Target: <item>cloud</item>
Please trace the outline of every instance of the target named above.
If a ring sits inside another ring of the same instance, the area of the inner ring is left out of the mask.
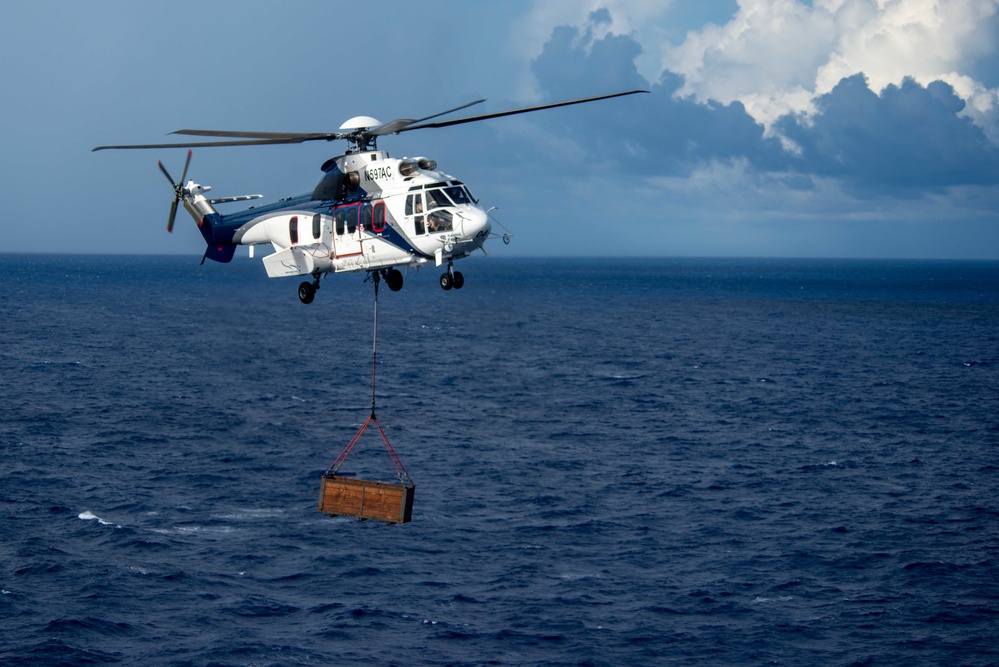
[[[817,69],[825,62],[836,41],[832,17],[825,12],[815,11],[794,0],[743,0],[736,15],[723,26],[711,24],[689,33],[682,44],[666,52],[663,63],[664,69],[681,74],[685,80],[680,94],[704,101],[711,99],[727,103],[740,100],[756,120],[768,126],[785,113],[808,111]]]
[[[636,58],[637,69],[646,79],[654,80],[661,71],[662,54],[658,46],[668,44],[668,35],[675,31],[677,6],[689,3],[678,3],[673,0],[584,0],[572,2],[552,2],[545,0],[534,2],[512,32],[509,51],[513,54],[533,58],[549,39],[554,29],[560,26],[586,27],[586,31],[597,41],[609,34],[630,36],[646,47]],[[535,97],[539,94],[538,89],[528,86]]]
[[[688,77],[666,69],[653,86],[638,73],[635,62],[643,47],[632,37],[602,30],[612,21],[607,12],[593,12],[585,27],[558,26],[531,66],[546,99],[555,100],[632,88],[648,88],[652,95],[587,105],[555,119],[545,118],[549,131],[569,141],[572,136],[580,137],[577,156],[602,169],[609,163],[634,174],[664,176],[689,174],[713,162],[740,162],[762,172],[786,175],[786,183],[808,188],[810,178],[835,179],[848,193],[867,198],[877,195],[908,197],[959,185],[993,185],[999,182],[999,150],[965,111],[968,105],[951,84],[939,79],[920,84],[914,77],[903,77],[898,84],[887,83],[877,92],[863,73],[846,76],[823,94],[808,98],[807,112],[791,108],[768,119],[769,129],[738,99],[706,99],[693,93]],[[805,34],[800,43],[814,43],[823,32],[807,21],[815,12],[791,0],[774,0],[798,21],[782,26],[792,34]],[[788,65],[773,80],[804,81],[816,71],[817,57],[802,66]],[[771,58],[780,58],[780,46],[767,50],[762,43],[753,55],[762,64]],[[754,41],[746,40],[747,58]],[[769,84],[754,81],[764,91]],[[768,35],[781,34],[775,26]],[[757,25],[743,16],[747,26]]]
[[[999,2],[995,0],[815,0],[810,6],[797,0],[740,0],[738,12],[724,25],[709,25],[689,33],[681,45],[666,49],[662,67],[683,75],[685,84],[680,93],[702,100],[741,101],[754,118],[770,128],[783,116],[792,113],[814,114],[816,97],[829,93],[843,79],[863,72],[873,92],[880,92],[890,85],[900,86],[906,77],[926,86],[935,81],[948,82],[967,104],[963,112],[999,144],[999,89],[993,89],[967,75],[982,61],[994,60],[999,40]]]
[[[653,94],[586,105],[556,119],[545,118],[552,131],[581,137],[594,163],[619,162],[627,168],[649,174],[683,174],[705,161],[716,160],[745,159],[761,167],[774,168],[782,160],[779,142],[764,137],[764,128],[749,116],[741,103],[704,103],[677,95],[683,82],[679,75],[666,71],[653,86],[638,73],[634,61],[642,49],[631,37],[611,34],[596,39],[592,31],[563,26],[556,29],[531,66],[546,99],[555,100],[633,89],[648,89]]]
[[[999,150],[987,141],[982,131],[967,118],[960,115],[965,105],[950,85],[938,80],[925,87],[906,77],[899,86],[888,84],[879,95],[873,92],[864,76],[859,74],[844,79],[816,101],[816,111],[808,123],[798,117],[786,116],[778,122],[779,129],[801,147],[800,155],[790,166],[806,173],[838,178],[856,193],[892,192],[901,196],[958,185],[989,185],[999,183]]]

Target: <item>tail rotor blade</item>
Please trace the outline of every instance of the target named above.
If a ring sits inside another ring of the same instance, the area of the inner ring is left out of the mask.
[[[191,160],[193,152],[189,150],[182,174],[181,182],[175,183],[167,170],[163,165],[161,161],[158,161],[158,167],[171,184],[173,188],[175,196],[172,203],[168,220],[167,231],[172,233],[179,201],[180,201],[184,194],[184,189],[183,185],[186,177]]]
[[[181,179],[179,184],[182,188],[186,180],[186,176],[192,157],[193,151],[188,150],[187,156]]]
[[[158,161],[159,168],[168,180],[173,187],[174,181],[167,170],[164,166],[161,161]]]
[[[178,201],[176,198],[171,205],[170,213],[168,221],[167,230],[171,234],[174,225],[176,213],[178,206]]]

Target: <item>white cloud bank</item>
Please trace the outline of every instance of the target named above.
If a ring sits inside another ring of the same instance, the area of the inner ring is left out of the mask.
[[[538,218],[565,216],[566,200],[577,206],[572,220],[629,220],[628,246],[615,250],[707,254],[903,257],[993,257],[999,227],[995,211],[999,188],[999,137],[996,108],[999,61],[995,56],[999,22],[998,1],[850,0],[745,0],[712,22],[674,2],[664,14],[644,13],[645,23],[617,18],[631,7],[626,0],[590,3],[573,17],[532,15],[539,45],[531,50],[531,72],[545,102],[640,86],[653,93],[575,109],[568,114],[532,117],[553,149],[534,165],[530,180],[559,172],[560,165],[573,164],[572,196],[552,198],[554,208]],[[679,18],[689,18],[686,31],[674,28],[669,40],[659,40],[651,23]],[[651,75],[641,61],[650,54],[657,55]],[[576,147],[571,154],[554,140]]]
[[[972,74],[981,67],[997,68],[999,45],[999,0],[815,0],[809,4],[798,0],[739,0],[737,11],[724,22],[688,26],[683,39],[670,44],[669,35],[677,34],[677,20],[692,18],[683,3],[658,0],[590,0],[580,3],[537,2],[526,17],[512,45],[515,51],[537,55],[558,25],[573,26],[594,42],[610,34],[628,35],[643,47],[635,66],[650,81],[656,81],[664,70],[681,75],[685,84],[676,94],[702,101],[741,102],[752,117],[771,132],[777,119],[792,113],[806,119],[816,112],[815,99],[830,92],[843,79],[863,72],[873,93],[881,93],[888,85],[901,85],[907,76],[924,87],[937,79],[950,84],[966,105],[962,113],[983,129],[993,143],[999,144],[999,88],[990,87]]]
[[[999,89],[988,87],[967,74],[985,59],[994,59],[999,41],[999,3],[995,0],[816,0],[811,7],[795,0],[741,0],[737,14],[725,25],[709,25],[689,33],[682,44],[665,52],[662,66],[685,77],[685,85],[678,94],[691,95],[699,100],[740,101],[757,121],[770,128],[777,119],[788,114],[813,115],[815,98],[831,91],[843,79],[862,72],[876,94],[908,77],[925,87],[937,79],[950,84],[967,105],[963,112],[982,128],[994,143],[999,143]]]

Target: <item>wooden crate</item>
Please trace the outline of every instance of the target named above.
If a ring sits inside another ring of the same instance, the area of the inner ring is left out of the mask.
[[[321,479],[321,488],[318,511],[332,516],[343,515],[356,517],[360,520],[371,519],[385,521],[389,523],[406,523],[412,520],[412,509],[415,486],[377,482],[360,479],[329,476]]]

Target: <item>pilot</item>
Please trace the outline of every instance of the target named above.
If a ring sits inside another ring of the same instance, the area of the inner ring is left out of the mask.
[[[443,223],[443,219],[435,211],[428,216],[428,222],[429,230],[433,232],[442,231]]]

